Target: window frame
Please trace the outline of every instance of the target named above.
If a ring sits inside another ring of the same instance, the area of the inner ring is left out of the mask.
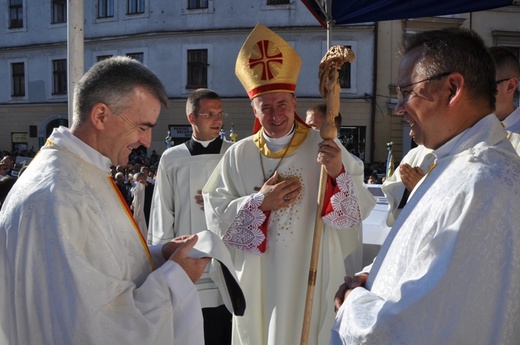
[[[194,90],[200,88],[208,88],[208,69],[209,65],[208,60],[208,50],[203,48],[198,49],[186,49],[186,71],[185,88],[189,90]],[[194,54],[200,54],[205,55],[202,59],[194,61],[190,61],[190,53]],[[206,61],[202,61],[205,58]]]
[[[212,89],[213,87],[213,67],[212,65],[214,53],[213,45],[209,44],[188,44],[186,45],[181,45],[182,78],[179,84],[180,88],[179,92],[184,95],[191,94],[194,89],[186,87],[188,80],[188,50],[207,49],[207,88]],[[176,74],[174,77],[177,78]]]
[[[358,59],[356,59],[347,66],[342,66],[342,71],[339,72],[342,73],[343,69],[348,67],[350,71],[350,87],[341,87],[341,93],[353,94],[357,94],[358,87],[357,83],[357,79]],[[357,54],[357,50],[358,45],[357,41],[336,41],[332,43],[335,45],[346,46],[350,48],[353,52]],[[326,41],[322,41],[322,45],[323,57],[328,50]]]
[[[51,73],[52,79],[51,77],[52,83],[51,96],[54,97],[67,96],[68,92],[67,58],[63,58],[53,57],[51,60]],[[57,63],[62,64],[62,69],[56,70],[55,68]]]
[[[127,15],[141,15],[145,13],[146,11],[147,5],[147,1],[145,0],[127,0]],[[134,11],[130,11],[132,7],[136,7]]]
[[[132,51],[125,52],[124,55],[131,58],[136,60],[140,62],[141,64],[145,64],[145,53],[142,51],[134,50],[130,50]],[[141,59],[136,59],[135,56],[138,56],[139,54],[140,58]]]
[[[115,17],[115,0],[97,0],[96,19],[111,19]],[[111,14],[109,13],[110,11],[111,9]],[[101,13],[103,10],[103,14]]]
[[[187,2],[187,7],[185,7],[189,10],[199,10],[203,9],[204,10],[209,8],[209,0],[186,0]],[[205,2],[205,6],[201,4],[201,3]],[[194,6],[191,5],[195,2]]]
[[[10,62],[11,70],[11,98],[17,98],[25,96],[25,62]],[[15,66],[21,66],[21,71],[15,71]]]
[[[25,19],[25,10],[24,12],[25,4],[25,0],[8,0],[8,5],[9,9],[8,16],[8,20],[9,26],[7,27],[11,30],[17,30],[24,29],[26,20]],[[14,26],[13,23],[18,23]],[[15,14],[15,16],[12,15]]]
[[[9,85],[9,89],[8,91],[10,96],[10,100],[15,101],[20,100],[24,100],[24,101],[28,99],[28,80],[27,76],[28,70],[28,60],[25,58],[21,59],[7,59],[7,67],[8,71],[7,72],[10,79]],[[16,95],[15,92],[14,82],[13,69],[13,64],[17,64],[22,63],[24,68],[23,75],[23,83],[24,95]]]
[[[266,0],[266,5],[269,6],[287,5],[289,5],[291,4],[291,0]]]
[[[65,24],[67,21],[67,0],[51,0],[51,24]],[[61,12],[62,18],[61,22],[57,17],[61,15],[57,12]]]

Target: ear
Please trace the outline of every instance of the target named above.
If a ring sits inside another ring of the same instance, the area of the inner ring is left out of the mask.
[[[517,78],[512,78],[508,80],[507,85],[507,91],[506,91],[509,95],[509,93],[513,93],[517,90],[519,83],[519,79]]]
[[[448,76],[447,81],[448,79],[449,95],[448,102],[450,106],[455,104],[459,102],[462,98],[463,92],[465,89],[465,83],[464,78],[459,72],[454,72]]]
[[[188,114],[187,118],[190,124],[194,124],[195,122],[195,115],[193,113],[189,113],[191,114]]]
[[[256,107],[254,106],[252,106],[253,113],[256,119],[257,117],[258,119]]]
[[[90,114],[90,118],[92,123],[95,128],[99,130],[103,130],[105,127],[108,120],[110,110],[106,104],[100,102],[100,103],[95,104],[92,108]]]

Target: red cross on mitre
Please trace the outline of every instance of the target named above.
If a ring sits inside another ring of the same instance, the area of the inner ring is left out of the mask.
[[[262,40],[257,42],[255,47],[252,49],[251,56],[248,61],[250,69],[254,70],[260,66],[261,72],[260,80],[270,80],[276,77],[281,69],[283,62],[283,55],[273,42],[266,40]]]

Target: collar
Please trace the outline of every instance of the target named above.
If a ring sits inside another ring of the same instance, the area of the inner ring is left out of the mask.
[[[288,155],[297,150],[300,145],[305,141],[310,131],[309,127],[304,125],[298,121],[295,121],[294,129],[291,134],[286,135],[282,138],[276,139],[269,139],[272,145],[276,140],[278,145],[273,147],[282,148],[289,146],[286,151],[281,149],[276,152],[271,151],[269,147],[270,146],[268,142],[264,133],[263,128],[256,133],[253,137],[253,141],[262,154],[267,157],[272,158],[280,158],[285,155]],[[278,146],[286,140],[287,141],[284,146]]]
[[[506,130],[513,132],[519,132],[520,130],[520,107],[518,108],[517,108],[502,121],[502,123],[504,126]]]
[[[436,150],[433,151],[434,155],[439,159],[449,156],[451,156],[475,146],[480,143],[483,143],[490,146],[494,146],[501,140],[506,139],[507,133],[496,116],[496,115],[492,113],[479,120],[476,124],[460,133]]]
[[[210,140],[204,141],[196,139],[193,135],[191,139],[196,142],[200,144],[205,148],[207,148],[210,143],[214,141],[214,140],[218,138],[218,136]]]
[[[218,154],[220,153],[223,141],[219,136],[210,141],[205,141],[203,142],[192,137],[189,141],[185,142],[186,147],[192,156],[206,154]],[[203,143],[207,143],[205,147]]]
[[[89,163],[110,174],[111,172],[110,168],[111,162],[109,158],[104,156],[96,150],[82,141],[71,133],[68,128],[61,126],[59,128],[55,128],[42,149],[50,148],[54,146],[61,147],[73,153]]]

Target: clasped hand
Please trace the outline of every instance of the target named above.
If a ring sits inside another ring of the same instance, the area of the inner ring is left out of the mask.
[[[335,312],[337,312],[352,290],[358,287],[364,287],[366,281],[368,277],[368,273],[362,273],[355,276],[344,276],[344,282],[339,288],[335,295],[334,302]]]
[[[206,266],[212,258],[206,257],[200,258],[198,259],[189,257],[188,254],[189,250],[198,242],[198,235],[186,235],[178,237],[163,245],[162,250],[163,257],[167,260],[172,260],[181,266],[194,283],[199,280],[203,273]]]
[[[403,183],[409,192],[411,192],[417,184],[423,177],[425,174],[423,170],[419,166],[413,167],[406,163],[399,164],[399,170],[401,177]]]

